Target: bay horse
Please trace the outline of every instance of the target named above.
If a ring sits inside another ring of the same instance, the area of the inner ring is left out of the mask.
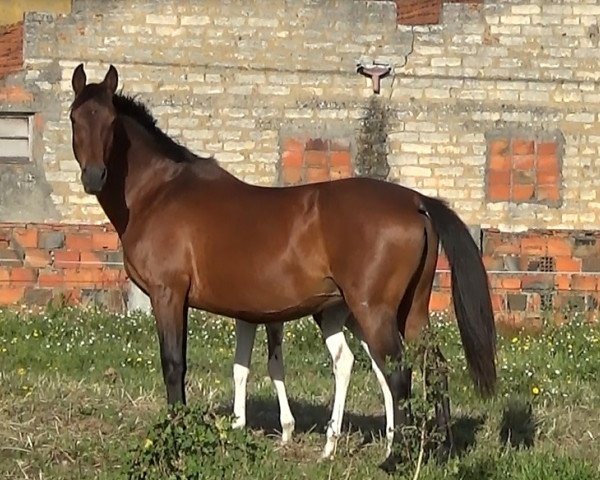
[[[466,360],[476,390],[484,397],[494,394],[496,336],[487,276],[479,251],[465,224],[445,202],[392,183],[363,178],[279,188],[250,185],[227,172],[214,158],[197,156],[162,132],[144,104],[117,92],[118,74],[112,64],[101,83],[88,83],[82,63],[72,74],[74,97],[70,110],[73,153],[81,169],[81,181],[85,192],[95,196],[121,239],[126,274],[149,296],[155,318],[168,406],[185,402],[187,315],[189,306],[254,324],[275,324],[313,315],[324,331],[326,343],[334,359],[336,425],[329,425],[324,454],[332,455],[339,430],[352,361],[342,331],[345,322],[359,334],[382,386],[386,413],[387,465],[394,462],[391,450],[395,427],[407,421],[405,409],[398,404],[410,395],[411,372],[401,363],[405,341],[412,341],[428,324],[428,309],[440,241],[450,263],[453,301]],[[449,408],[447,400],[440,403],[437,420],[449,432]]]

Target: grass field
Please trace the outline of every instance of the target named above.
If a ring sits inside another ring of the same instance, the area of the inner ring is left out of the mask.
[[[0,312],[0,478],[18,479],[156,478],[135,472],[131,458],[146,458],[165,446],[154,437],[165,414],[165,397],[152,318],[145,316],[125,316],[65,308],[48,310],[45,314]],[[522,334],[499,339],[499,394],[487,403],[476,398],[465,370],[456,326],[443,320],[435,322],[438,338],[449,361],[454,427],[460,454],[444,463],[427,458],[418,475],[423,479],[600,479],[600,328],[579,324],[575,318],[571,326],[550,328],[535,337]],[[348,397],[344,431],[334,460],[318,462],[333,394],[332,366],[317,328],[310,319],[286,325],[285,342],[286,382],[298,428],[292,444],[281,448],[277,441],[278,411],[274,390],[266,372],[266,342],[263,328],[259,329],[249,384],[248,433],[232,432],[221,426],[221,445],[228,444],[231,451],[216,447],[196,456],[188,478],[290,478],[381,479],[390,477],[377,468],[384,455],[382,397],[369,363],[349,334],[356,361]],[[232,395],[233,321],[195,314],[190,322],[188,361],[188,403],[216,414],[210,417],[218,424],[231,410]],[[213,444],[207,429],[184,440],[187,453]],[[416,454],[409,456],[394,477],[414,478]],[[235,459],[252,449],[258,457],[235,467]],[[415,397],[420,398],[419,375],[415,375]]]

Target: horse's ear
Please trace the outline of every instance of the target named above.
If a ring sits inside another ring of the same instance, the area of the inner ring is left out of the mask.
[[[118,84],[118,74],[116,68],[112,65],[110,65],[109,69],[102,83],[106,86],[110,93],[115,94]]]
[[[72,78],[72,85],[74,92],[76,96],[83,90],[86,85],[87,78],[84,69],[83,62],[75,68]]]

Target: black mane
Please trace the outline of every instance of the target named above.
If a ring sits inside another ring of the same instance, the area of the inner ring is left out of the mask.
[[[200,157],[192,153],[185,147],[176,142],[159,128],[156,124],[156,120],[145,105],[131,96],[117,93],[113,95],[113,103],[118,114],[126,115],[135,120],[151,134],[164,154],[173,161],[180,163],[189,163],[203,159],[205,160],[212,159],[212,157],[206,158]]]

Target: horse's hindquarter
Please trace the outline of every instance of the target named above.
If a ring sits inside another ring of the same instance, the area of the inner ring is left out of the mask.
[[[395,184],[362,178],[340,182],[333,182],[325,186],[320,196],[320,213],[326,249],[335,281],[345,293],[349,288],[362,297],[387,296],[400,299],[402,292],[396,292],[394,279],[400,276],[412,276],[421,261],[424,245],[425,217],[419,213],[420,197],[416,192]]]

